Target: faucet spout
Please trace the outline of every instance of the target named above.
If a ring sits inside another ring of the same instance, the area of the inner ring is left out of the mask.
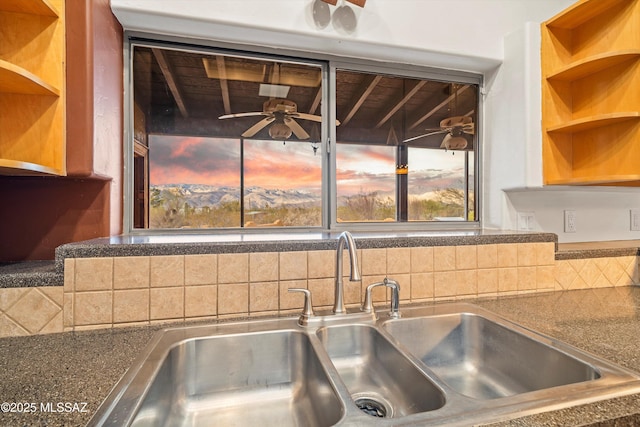
[[[350,281],[360,281],[361,277],[358,265],[356,245],[352,235],[347,231],[341,233],[338,239],[338,243],[336,255],[335,286],[335,300],[333,309],[333,313],[340,314],[345,313],[344,297],[343,274],[343,262],[342,253],[346,246],[349,255],[350,271]]]

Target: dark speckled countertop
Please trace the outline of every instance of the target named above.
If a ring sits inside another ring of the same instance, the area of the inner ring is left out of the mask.
[[[56,413],[38,411],[26,414],[0,413],[0,426],[84,426],[107,394],[160,327],[156,326],[143,328],[104,330],[0,339],[0,401],[5,402],[32,402],[37,404],[51,402],[87,403],[86,412]],[[631,369],[640,372],[640,287],[621,287],[590,290],[569,291],[475,301],[470,301],[521,324],[561,340]],[[633,395],[498,423],[493,426],[629,426],[640,425],[640,395]]]

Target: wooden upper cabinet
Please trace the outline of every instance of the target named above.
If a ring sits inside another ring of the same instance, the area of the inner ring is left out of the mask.
[[[64,0],[0,0],[0,175],[66,175],[65,117],[65,98],[64,94],[65,76],[65,41]]]
[[[640,186],[640,0],[582,0],[541,25],[543,160],[544,184],[571,185],[611,185]]]

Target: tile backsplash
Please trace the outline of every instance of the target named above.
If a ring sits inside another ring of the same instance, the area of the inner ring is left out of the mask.
[[[66,258],[64,266],[64,287],[16,288],[0,288],[0,336],[26,335],[66,331],[222,318],[234,318],[298,313],[302,307],[303,295],[288,293],[289,288],[306,288],[311,291],[315,310],[331,309],[334,296],[335,250],[314,250],[310,251],[86,258]],[[357,251],[363,281],[350,283],[348,261],[344,253],[345,304],[354,308],[361,304],[366,286],[387,277],[395,279],[401,286],[400,297],[403,302],[429,302],[561,290],[634,285],[638,283],[637,256],[559,260],[555,261],[555,246],[553,242],[363,249]],[[389,303],[386,288],[376,288],[373,301],[379,306]]]

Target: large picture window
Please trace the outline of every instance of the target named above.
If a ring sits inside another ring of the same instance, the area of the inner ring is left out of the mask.
[[[361,71],[355,66],[334,65],[331,61],[283,58],[242,52],[219,51],[133,42],[130,51],[132,132],[128,208],[129,229],[202,230],[320,228],[369,227],[454,222],[478,223],[477,211],[478,78],[434,78],[413,69],[409,77],[401,72],[377,71],[369,65]]]

